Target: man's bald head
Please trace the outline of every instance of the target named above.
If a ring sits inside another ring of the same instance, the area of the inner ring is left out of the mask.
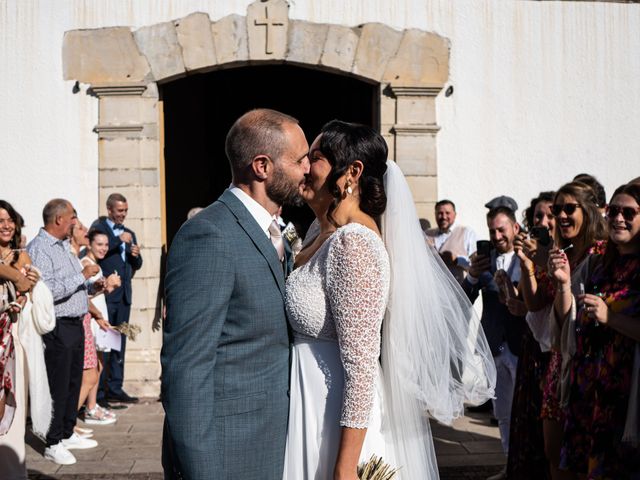
[[[290,116],[271,109],[256,109],[243,114],[233,125],[226,136],[225,149],[230,164],[234,182],[246,178],[247,171],[256,156],[265,155],[275,161],[280,158],[286,147],[286,139],[283,126],[287,124],[298,124],[298,120]]]

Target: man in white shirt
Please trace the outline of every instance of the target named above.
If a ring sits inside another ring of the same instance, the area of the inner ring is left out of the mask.
[[[444,262],[455,277],[460,283],[464,279],[465,275],[469,268],[471,255],[476,252],[476,234],[471,228],[454,223],[457,215],[455,204],[450,200],[444,199],[436,203],[435,208],[435,214],[438,227],[426,231],[427,238],[431,244],[440,254]]]

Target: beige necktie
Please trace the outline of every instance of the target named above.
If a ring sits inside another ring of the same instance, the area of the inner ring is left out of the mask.
[[[283,260],[285,251],[284,247],[284,243],[282,237],[282,233],[279,226],[278,222],[274,219],[270,225],[268,229],[270,236],[271,241],[273,244],[281,262]]]

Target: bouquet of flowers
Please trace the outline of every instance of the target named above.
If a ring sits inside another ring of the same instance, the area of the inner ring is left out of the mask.
[[[111,327],[117,331],[126,336],[128,340],[135,341],[137,335],[141,332],[141,328],[139,325],[127,323],[122,323],[122,324]]]
[[[376,455],[372,455],[368,462],[360,464],[358,467],[357,472],[359,480],[390,480],[396,477],[397,470],[384,462],[382,458],[378,458]]]

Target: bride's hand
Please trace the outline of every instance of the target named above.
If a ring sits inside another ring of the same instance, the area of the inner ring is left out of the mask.
[[[334,480],[359,480],[356,471],[345,472],[341,473],[340,473],[337,468],[334,474]]]

